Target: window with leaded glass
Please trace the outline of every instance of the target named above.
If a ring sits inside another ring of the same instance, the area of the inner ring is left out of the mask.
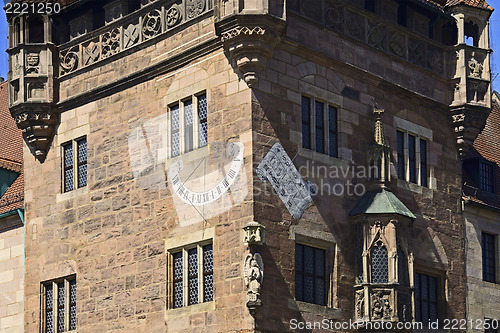
[[[388,253],[387,249],[382,242],[378,242],[371,250],[371,283],[388,283]]]
[[[438,316],[438,278],[425,274],[417,273],[415,279],[415,283],[416,291],[415,289],[416,301],[416,321],[421,322],[427,323],[429,320],[433,321],[437,320]]]
[[[42,332],[47,333],[51,333],[68,332],[76,330],[77,323],[76,318],[76,277],[69,277],[47,282],[42,284],[42,322]]]
[[[397,130],[397,161],[398,163],[397,168],[398,178],[404,180],[423,186],[428,186],[427,148],[427,139],[403,130]]]
[[[481,161],[479,163],[480,170],[479,175],[480,180],[479,185],[480,183],[480,189],[486,191],[490,192],[494,192],[494,168],[492,164]]]
[[[302,96],[301,103],[302,125],[302,145],[304,148],[311,149],[323,154],[329,154],[330,156],[337,157],[338,153],[338,139],[337,134],[338,130],[337,125],[337,109],[325,102],[319,101],[314,98]]]
[[[296,244],[295,263],[295,296],[296,300],[321,305],[326,305],[326,250],[301,244]]]
[[[207,145],[208,143],[208,118],[207,97],[205,91],[203,93],[191,96],[180,101],[174,103],[169,106],[170,135],[169,136],[170,156],[174,157],[179,155]]]
[[[214,297],[213,274],[213,249],[212,244],[198,244],[189,246],[170,252],[171,262],[171,269],[169,270],[171,289],[169,297],[169,307],[174,308],[178,308],[199,303],[212,301]]]
[[[482,260],[483,276],[483,280],[486,281],[496,283],[496,260],[497,260],[496,256],[495,235],[487,233],[482,232]]]
[[[67,142],[62,145],[63,169],[63,192],[68,192],[78,188],[85,187],[87,184],[87,141],[86,137],[85,137]]]

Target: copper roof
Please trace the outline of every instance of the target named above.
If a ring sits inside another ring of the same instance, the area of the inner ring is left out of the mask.
[[[18,129],[13,118],[11,116],[8,107],[8,86],[6,81],[0,85],[0,168],[2,168],[20,173],[20,175],[0,198],[0,214],[8,212],[24,206],[23,200],[24,196],[23,155],[23,142],[21,130]]]

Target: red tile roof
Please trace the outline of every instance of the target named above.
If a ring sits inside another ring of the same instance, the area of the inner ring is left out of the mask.
[[[6,81],[0,85],[0,168],[6,169],[20,173],[20,175],[9,188],[0,199],[0,214],[11,211],[15,209],[24,207],[24,191],[23,160],[23,142],[21,130],[18,129],[13,118],[11,116],[8,107],[8,86]]]
[[[492,7],[488,5],[485,0],[447,0],[446,3],[446,7],[448,7],[458,5],[465,5],[482,9],[493,11]]]
[[[467,154],[465,161],[478,158],[486,160],[495,164],[494,173],[494,178],[495,182],[494,187],[497,193],[492,193],[478,189],[480,185],[476,183],[472,174],[468,174],[464,167],[463,178],[463,198],[467,200],[494,208],[500,209],[500,104],[500,96],[495,92],[492,99],[492,106],[490,114],[483,129],[474,142],[473,147]]]

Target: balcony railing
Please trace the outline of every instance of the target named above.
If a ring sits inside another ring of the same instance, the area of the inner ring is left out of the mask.
[[[170,1],[155,1],[144,7],[106,26],[79,37],[61,46],[59,54],[60,62],[60,77],[69,74],[115,55],[154,38],[170,34],[174,29],[191,21],[213,9],[213,0],[190,0]]]

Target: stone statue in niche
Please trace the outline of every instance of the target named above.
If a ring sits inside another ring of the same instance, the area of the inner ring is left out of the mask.
[[[372,295],[371,308],[372,320],[390,320],[392,315],[392,308],[389,299],[389,295],[379,290],[380,291],[375,291]]]
[[[362,319],[364,316],[364,291],[362,290],[358,291],[357,291],[355,296],[356,296],[355,302],[356,304],[356,315],[357,319]]]
[[[260,296],[260,291],[263,278],[264,267],[262,258],[259,253],[252,254],[248,253],[245,259],[244,270],[244,277],[245,285],[247,289],[247,306],[252,314],[255,312],[256,308],[261,306],[262,304]]]
[[[472,52],[472,54],[470,59],[468,62],[468,66],[470,70],[470,76],[474,77],[479,78],[482,76],[483,69],[483,65],[476,59],[475,58],[475,52]]]

